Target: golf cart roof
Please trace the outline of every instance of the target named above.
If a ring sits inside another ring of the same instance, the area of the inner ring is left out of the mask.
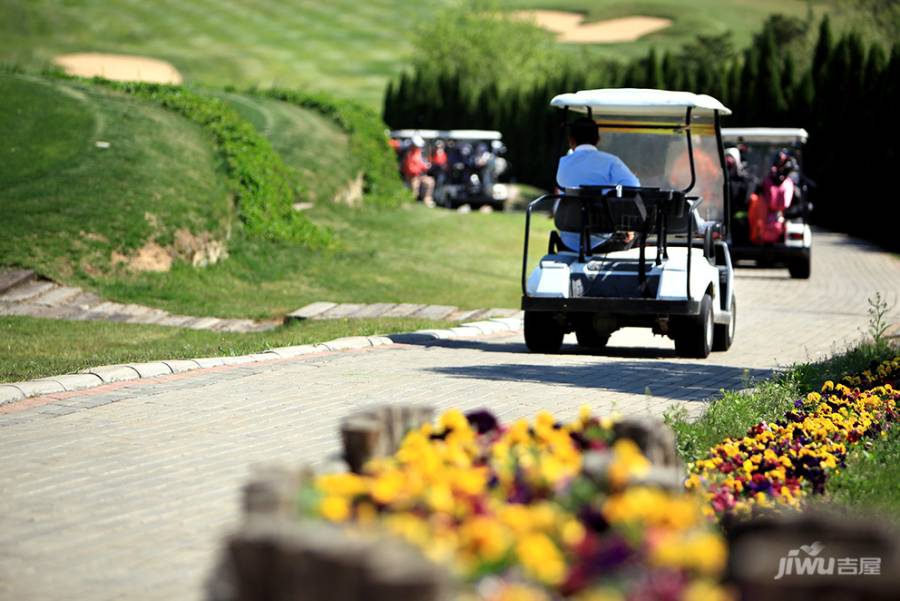
[[[587,113],[589,108],[594,112],[604,115],[619,116],[642,116],[659,117],[684,116],[686,109],[691,108],[694,114],[711,115],[717,111],[722,115],[728,115],[732,112],[715,98],[707,95],[700,95],[688,92],[670,91],[651,89],[627,88],[610,89],[583,90],[576,92],[557,95],[551,101],[550,105],[559,108],[568,108],[576,112]]]
[[[390,137],[398,139],[406,139],[418,136],[426,140],[437,139],[470,140],[475,141],[502,140],[502,135],[499,131],[487,130],[463,129],[455,130],[413,129],[403,129],[401,130],[395,130],[390,132]]]
[[[754,128],[722,128],[722,134],[723,140],[727,142],[762,142],[783,143],[787,142],[802,143],[806,143],[808,136],[808,132],[802,128],[777,128],[758,127]]]

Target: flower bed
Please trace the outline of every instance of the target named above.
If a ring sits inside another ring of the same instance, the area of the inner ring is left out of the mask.
[[[303,489],[301,505],[305,514],[364,530],[388,532],[414,544],[433,560],[448,567],[466,584],[463,598],[499,600],[572,598],[577,599],[714,599],[723,596],[716,584],[724,566],[726,550],[723,538],[703,515],[701,498],[679,489],[640,484],[654,469],[632,440],[615,437],[611,422],[593,417],[585,410],[570,424],[558,424],[549,413],[540,413],[531,425],[522,419],[505,427],[486,411],[467,415],[453,410],[443,415],[436,426],[427,424],[407,434],[395,455],[370,461],[360,474],[322,475]],[[587,463],[602,464],[602,469],[588,469]]]
[[[686,483],[688,489],[702,491],[710,504],[704,510],[708,515],[744,517],[758,509],[782,506],[799,507],[808,496],[824,494],[828,477],[843,467],[849,448],[862,441],[884,436],[897,419],[896,406],[900,392],[892,387],[900,377],[900,356],[858,375],[846,377],[841,383],[825,382],[820,392],[811,392],[774,423],[761,422],[753,426],[743,438],[726,440],[712,449],[706,457],[689,466],[691,474]]]

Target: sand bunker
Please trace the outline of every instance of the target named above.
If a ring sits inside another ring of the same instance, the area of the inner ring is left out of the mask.
[[[53,61],[62,67],[68,74],[85,77],[101,76],[107,79],[119,81],[137,81],[154,83],[175,84],[182,84],[182,76],[170,63],[153,58],[137,56],[95,53],[75,53],[57,56]]]
[[[512,12],[514,18],[533,20],[539,26],[557,34],[557,41],[571,43],[606,43],[634,41],[648,34],[665,28],[671,25],[672,21],[664,18],[636,16],[613,19],[589,23],[584,23],[584,16],[577,13],[549,10],[532,10]]]

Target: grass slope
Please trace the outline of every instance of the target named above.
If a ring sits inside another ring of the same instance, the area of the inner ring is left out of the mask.
[[[22,317],[0,317],[0,382],[12,382],[71,372],[97,365],[196,357],[248,354],[278,347],[321,342],[344,336],[365,336],[429,328],[449,327],[445,322],[408,319],[345,320],[303,322],[262,333],[240,334],[105,322],[70,322]]]
[[[206,232],[218,240],[225,237],[232,210],[218,160],[206,133],[177,115],[135,99],[72,83],[0,73],[0,176],[0,263],[26,265],[56,278],[87,284],[110,273],[112,251],[128,254],[152,239],[164,246],[171,244],[177,229],[184,228],[197,235]],[[105,149],[95,146],[99,140],[111,145]]]
[[[212,84],[276,86],[323,90],[359,100],[378,108],[386,81],[402,69],[410,54],[409,33],[416,23],[450,2],[446,0],[426,0],[411,3],[400,0],[333,0],[327,3],[314,0],[159,0],[150,3],[137,0],[75,0],[63,3],[50,0],[5,0],[0,3],[0,60],[29,64],[45,63],[60,52],[101,51],[151,55],[172,62],[189,80]],[[619,0],[509,0],[509,8],[546,8],[578,11],[595,20],[634,15],[660,16],[673,19],[673,26],[634,43],[598,46],[599,51],[617,56],[643,55],[651,45],[672,48],[700,33],[735,32],[740,43],[747,43],[750,35],[770,12],[805,15],[807,2],[800,0],[695,0],[687,5],[681,0],[642,0],[636,3]]]
[[[463,215],[453,212],[428,210],[419,205],[400,210],[348,209],[326,201],[307,213],[316,223],[334,231],[335,248],[311,251],[290,243],[248,238],[238,232],[229,239],[229,259],[201,270],[177,260],[169,273],[137,272],[111,267],[111,252],[132,252],[151,238],[166,246],[177,227],[222,232],[229,216],[229,204],[209,138],[186,119],[147,103],[92,86],[6,74],[0,80],[7,94],[0,96],[0,107],[12,133],[3,148],[16,170],[3,170],[0,206],[7,217],[0,225],[0,263],[25,265],[64,282],[83,285],[110,299],[145,304],[192,315],[273,317],[317,300],[454,304],[466,307],[517,306],[523,218],[521,214]],[[314,116],[302,130],[306,110],[271,99],[231,95],[231,100],[291,155],[294,166],[338,180],[329,152],[347,139],[332,123]],[[94,141],[102,139],[113,144],[108,150],[95,148]],[[535,228],[546,230],[550,223],[537,219]],[[544,246],[545,235],[535,235],[535,245]],[[35,160],[19,160],[17,153]]]
[[[229,92],[212,92],[233,108],[267,138],[292,173],[299,197],[311,201],[329,201],[356,176],[346,158],[349,151],[349,135],[332,121],[316,113],[282,101],[252,95]]]

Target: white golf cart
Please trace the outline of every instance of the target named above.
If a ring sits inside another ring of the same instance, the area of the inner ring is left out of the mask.
[[[564,126],[572,111],[597,121],[601,134],[600,148],[619,156],[641,181],[641,187],[576,187],[536,199],[527,208],[522,280],[526,346],[533,352],[558,353],[565,334],[574,331],[580,347],[603,348],[613,332],[622,327],[645,327],[674,339],[678,355],[704,358],[713,350],[728,350],[735,335],[736,311],[732,265],[726,241],[728,215],[724,156],[720,136],[719,117],[731,112],[717,100],[707,95],[644,89],[597,89],[559,95],[550,104],[561,109]],[[550,235],[548,252],[528,276],[528,246],[532,211],[555,205],[555,230]],[[574,248],[566,246],[559,232],[577,232],[580,243]]]
[[[434,200],[437,205],[453,209],[467,204],[475,208],[485,205],[502,210],[509,195],[508,185],[497,180],[508,170],[507,162],[503,155],[506,149],[502,142],[502,135],[499,131],[470,129],[448,130],[405,129],[390,131],[390,137],[400,142],[400,159],[412,140],[420,139],[424,146],[425,157],[431,157],[439,145],[446,154],[447,162],[442,166],[433,164],[429,173],[435,180]]]
[[[726,149],[735,148],[740,152],[741,164],[731,173],[731,212],[730,249],[736,265],[743,261],[752,261],[761,266],[777,265],[786,266],[792,278],[805,279],[810,278],[812,234],[809,224],[812,205],[808,197],[811,182],[802,174],[802,148],[808,138],[807,130],[800,128],[761,128],[724,128],[721,134]],[[772,176],[771,171],[780,156],[789,158],[788,175],[792,180],[792,195],[788,206],[769,207],[766,201],[766,180]]]

